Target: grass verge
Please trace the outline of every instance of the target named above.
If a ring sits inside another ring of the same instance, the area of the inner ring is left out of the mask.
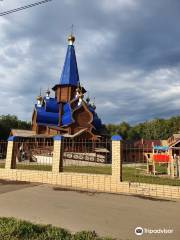
[[[7,240],[112,240],[112,238],[104,238],[100,237],[94,232],[84,231],[73,234],[66,230],[61,228],[50,226],[52,225],[45,225],[35,224],[25,221],[17,220],[13,218],[0,218],[0,239]]]
[[[180,180],[176,179],[171,179],[165,176],[161,177],[157,175],[156,176],[146,175],[144,173],[143,174],[141,169],[137,169],[134,167],[123,167],[123,181],[134,182],[144,183],[155,184],[165,185],[176,186],[180,186]]]

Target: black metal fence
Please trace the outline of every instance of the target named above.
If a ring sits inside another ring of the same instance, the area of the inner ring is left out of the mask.
[[[111,174],[111,142],[109,139],[105,139],[98,141],[89,141],[81,139],[77,140],[73,140],[68,138],[64,138],[62,142],[62,151],[63,167],[63,171],[66,172],[79,172],[88,173]]]
[[[23,139],[15,140],[13,150],[12,168],[15,169],[35,170],[50,171],[52,170],[53,148],[53,139],[47,138],[42,138],[38,139],[27,139],[29,140]]]
[[[7,141],[0,141],[0,168],[4,168],[5,166],[5,161],[7,153],[7,143],[8,145]]]

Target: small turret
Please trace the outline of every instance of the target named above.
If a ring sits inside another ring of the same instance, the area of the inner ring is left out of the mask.
[[[78,106],[80,106],[83,100],[84,96],[83,92],[83,88],[79,85],[80,86],[76,89],[76,93],[75,98],[79,100],[78,102]]]
[[[50,97],[50,93],[51,93],[49,89],[49,87],[46,92],[46,99],[49,99]]]
[[[95,111],[96,110],[95,99],[94,97],[94,102],[92,103],[92,107]]]
[[[90,98],[89,95],[86,99],[86,102],[89,106],[90,102]]]
[[[96,106],[93,102],[92,107],[95,111],[96,110]]]
[[[73,45],[73,44],[75,41],[75,37],[71,34],[68,38],[68,45]]]
[[[37,105],[38,107],[42,107],[43,99],[41,95],[40,95],[36,97],[37,101]]]
[[[42,107],[43,102],[43,98],[41,94],[41,90],[40,88],[40,92],[39,96],[36,97],[37,103],[37,107]]]

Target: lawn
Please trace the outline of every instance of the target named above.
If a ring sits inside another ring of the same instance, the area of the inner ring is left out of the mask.
[[[36,164],[20,164],[22,163],[18,164],[17,162],[16,167],[16,169],[32,170],[47,171],[52,171],[52,167],[51,165],[39,164],[40,165]]]
[[[5,168],[5,163],[0,163],[0,168]]]
[[[147,175],[145,172],[146,166],[138,167],[137,169],[134,165],[133,167],[127,166],[123,166],[123,181],[136,182],[145,183],[158,184],[163,185],[180,186],[180,180],[176,179],[171,179],[166,176],[161,177],[157,175],[155,176],[151,175]],[[111,166],[109,165],[106,165],[102,166],[65,166],[63,170],[64,170],[64,172],[87,173],[92,174],[105,174],[110,175],[111,173]],[[17,169],[33,170],[52,171],[52,166],[48,165],[35,165],[17,164]],[[166,170],[164,166],[157,166],[158,171],[162,174],[166,172]]]
[[[64,172],[71,172],[82,173],[99,174],[111,174],[111,166],[106,165],[104,166],[66,166],[63,168]],[[19,165],[17,162],[16,167],[16,169],[33,170],[50,171],[52,171],[52,167],[51,165],[35,164],[24,164],[20,163]]]
[[[92,232],[84,231],[73,234],[66,230],[61,228],[50,226],[52,225],[40,225],[29,223],[31,222],[17,220],[13,218],[0,218],[0,239],[5,240],[106,240],[112,240],[112,238],[106,238],[98,237],[96,233]]]
[[[66,166],[63,168],[64,172],[74,172],[81,173],[98,174],[105,174],[110,175],[112,171],[111,170],[111,166],[109,165],[103,165],[101,166]]]
[[[144,170],[139,168],[137,169],[134,167],[123,167],[123,181],[135,182],[146,183],[154,184],[167,185],[176,186],[180,186],[180,180],[176,179],[171,179],[165,176],[161,177],[157,175],[156,176],[152,175],[146,175]],[[159,167],[160,171],[164,172],[164,169]]]

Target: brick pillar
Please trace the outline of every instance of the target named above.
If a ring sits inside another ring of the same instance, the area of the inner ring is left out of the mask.
[[[63,172],[63,160],[61,156],[62,156],[62,136],[58,135],[54,137],[54,146],[53,155],[52,168],[52,172],[57,173],[61,172],[62,170]]]
[[[171,176],[173,179],[175,174],[174,167],[174,160],[172,156],[171,161]]]
[[[167,173],[168,171],[168,176],[171,176],[171,162],[168,162],[168,166]]]
[[[122,137],[118,135],[114,135],[116,136],[112,136],[111,141],[112,139],[112,178],[117,181],[122,181],[122,141],[121,143]]]
[[[12,167],[13,152],[13,149],[15,137],[11,136],[13,137],[9,137],[8,139],[7,152],[6,156],[5,169],[11,169]]]
[[[153,175],[156,175],[156,164],[154,160],[153,163]]]

